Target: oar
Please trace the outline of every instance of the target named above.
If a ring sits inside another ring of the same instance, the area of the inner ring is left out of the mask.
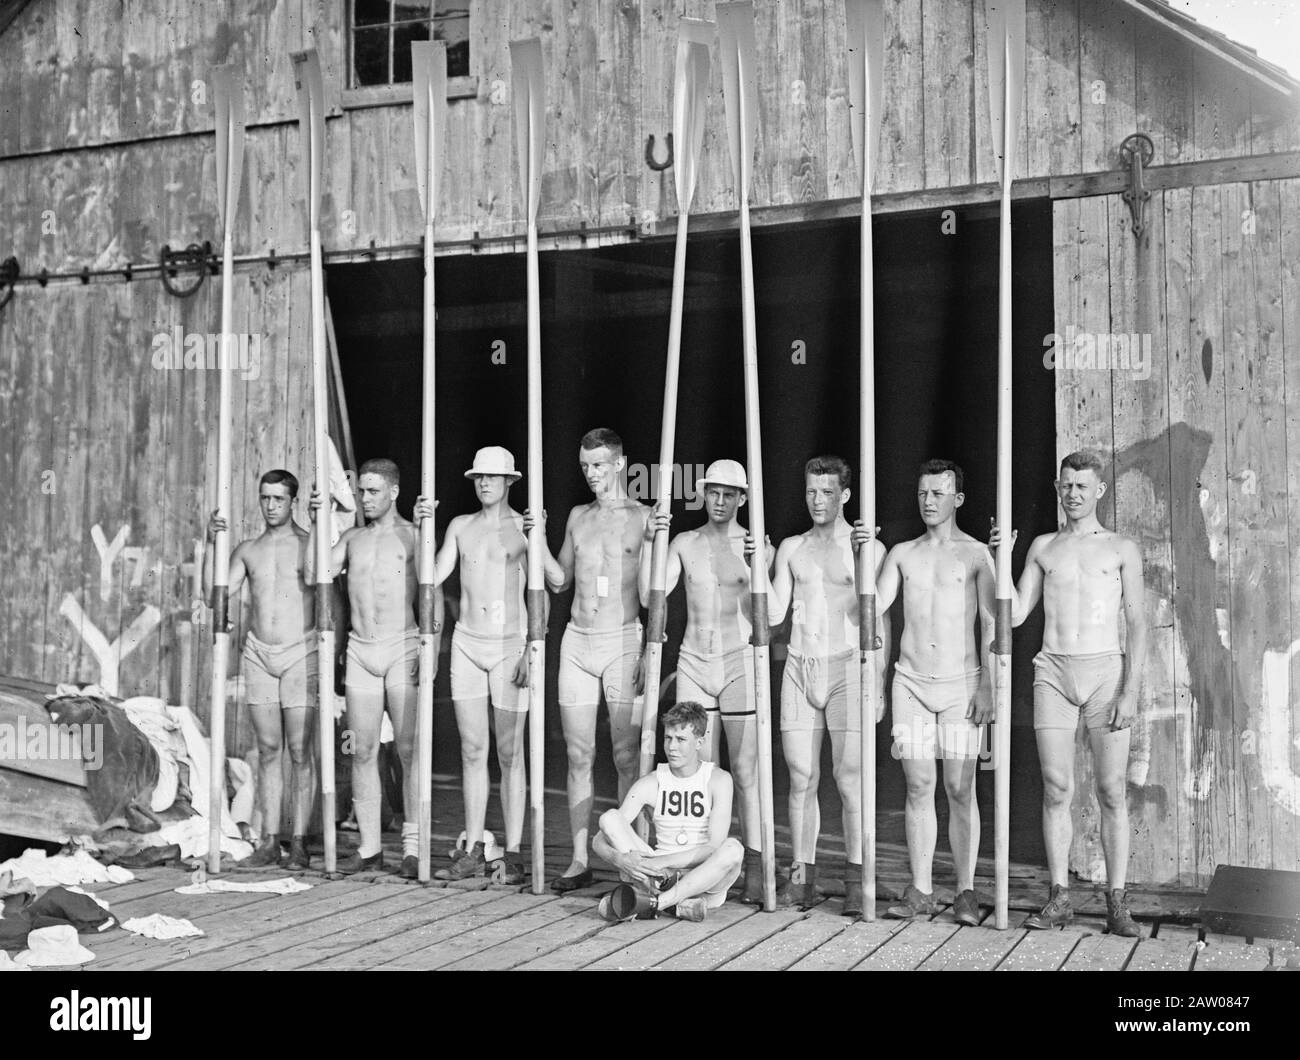
[[[752,176],[752,159],[757,133],[754,14],[751,0],[716,4],[728,137],[740,218],[740,247],[746,440],[749,488],[747,505],[750,513],[750,531],[756,546],[751,559],[751,610],[755,687],[756,735],[762,841],[763,905],[768,912],[776,908],[769,647],[768,584],[757,363],[754,285],[748,197]]]
[[[532,828],[532,893],[544,894],[544,719],[546,611],[543,556],[545,547],[543,526],[540,303],[537,222],[545,144],[545,108],[542,47],[539,38],[511,42],[512,86],[520,190],[523,197],[527,222],[527,282],[528,506],[536,519],[528,537],[528,573],[527,577],[530,801]]]
[[[884,20],[883,0],[846,0],[851,129],[861,186],[860,313],[860,516],[874,534],[876,519],[873,238],[871,200],[882,104]],[[861,796],[862,883],[864,920],[875,920],[876,882],[876,674],[880,644],[876,634],[877,619],[874,547],[864,545],[855,556],[860,626]]]
[[[412,42],[413,103],[417,183],[425,219],[424,266],[421,495],[431,500],[435,492],[435,311],[434,234],[446,123],[446,44],[440,41]],[[433,747],[433,691],[435,666],[434,599],[435,525],[431,518],[420,525],[419,582],[420,665],[417,720],[417,775],[419,787],[419,816],[418,879],[430,880],[431,802]]]
[[[1000,216],[996,521],[1002,536],[995,555],[996,591],[995,632],[991,661],[995,706],[995,927],[1000,930],[1008,927],[1011,680],[1012,627],[1011,622],[1011,476],[1012,472],[1011,251],[1011,190],[1022,101],[1025,58],[1025,0],[989,0],[986,6],[990,117],[1001,193]]]
[[[683,17],[680,22],[674,88],[674,175],[678,212],[659,460],[658,512],[667,512],[670,508],[675,439],[689,209],[693,198],[704,131],[711,46],[717,31],[714,22]],[[668,533],[656,533],[652,548],[651,577],[645,655],[645,702],[642,725],[639,776],[651,772],[654,763],[662,658],[662,642],[666,619],[666,580]]]
[[[233,304],[233,231],[238,205],[244,146],[244,105],[242,81],[236,81],[233,66],[225,65],[213,68],[216,121],[216,151],[218,206],[223,242],[218,421],[217,432],[217,514],[229,524],[231,517],[231,366],[234,355],[232,328]],[[215,534],[211,602],[213,613],[213,651],[209,724],[211,761],[210,766],[208,871],[214,875],[220,871],[222,806],[225,800],[225,725],[226,687],[229,652],[229,573],[230,529]]]
[[[333,688],[335,639],[330,610],[331,581],[328,568],[332,542],[329,494],[328,440],[328,372],[320,230],[324,136],[324,92],[319,59],[315,49],[291,54],[300,112],[300,150],[304,159],[304,190],[310,238],[310,274],[314,449],[314,479],[323,500],[316,513],[315,539],[316,619],[318,634],[318,706],[322,824],[324,840],[324,868],[327,873],[335,872],[336,864]]]

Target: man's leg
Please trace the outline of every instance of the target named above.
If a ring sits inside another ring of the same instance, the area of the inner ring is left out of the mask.
[[[292,833],[295,838],[303,837],[308,833],[309,822],[316,786],[314,743],[315,727],[315,709],[306,707],[292,707],[282,711],[285,735],[293,767],[292,776]]]
[[[906,783],[906,795],[904,817],[909,860],[913,885],[924,894],[933,894],[932,867],[937,837],[937,822],[934,801],[937,773],[935,762],[932,758],[905,758],[901,760]]]
[[[644,699],[635,694],[635,678],[641,655],[638,633],[630,632],[632,627],[626,627],[621,635],[624,650],[602,673],[602,688],[608,709],[613,757],[618,777],[618,800],[620,805],[639,776],[641,724]],[[635,644],[635,650],[626,650],[629,644]]]
[[[695,896],[707,895],[706,906],[715,909],[725,903],[727,890],[739,875],[744,855],[744,848],[736,838],[727,838],[707,860],[685,873],[674,886],[658,895],[658,908],[666,909]]]
[[[464,805],[464,824],[466,835],[466,850],[471,850],[474,844],[482,841],[489,793],[489,780],[487,760],[489,746],[488,701],[485,697],[470,700],[453,699],[454,709],[461,744],[462,786]]]
[[[382,849],[381,814],[381,793],[378,769],[378,745],[384,702],[382,684],[376,689],[348,684],[346,688],[346,721],[348,731],[345,735],[344,747],[348,749],[350,736],[351,772],[353,791],[353,804],[360,837],[358,852],[363,859],[378,855]]]
[[[820,827],[819,804],[817,794],[820,776],[819,769],[820,752],[824,730],[815,729],[802,731],[782,731],[782,747],[789,777],[788,805],[794,861],[813,865]]]
[[[1101,839],[1107,872],[1107,890],[1125,889],[1130,839],[1126,792],[1127,784],[1127,770],[1130,742],[1130,729],[1111,731],[1107,729],[1089,731],[1101,819]]]
[[[978,759],[952,758],[943,761],[944,784],[949,804],[949,839],[955,866],[958,893],[974,889],[974,873],[980,838],[980,821],[974,788]]]
[[[282,729],[281,712],[278,702],[248,704],[257,740],[259,756],[257,777],[259,806],[261,810],[263,843],[248,862],[251,867],[261,864],[275,864],[279,858],[279,844],[278,839],[281,823],[283,788],[282,761]],[[273,836],[275,841],[273,851],[268,841]]]
[[[418,682],[419,672],[418,639],[411,637],[408,642],[404,657],[393,664],[385,678],[385,694],[386,706],[394,731],[396,748],[403,773],[402,797],[403,805],[403,821],[401,833],[404,860],[409,857],[418,857],[419,838],[420,781],[416,759],[416,750],[418,719]]]
[[[740,818],[741,830],[744,846],[758,852],[762,845],[762,835],[757,770],[757,751],[756,720],[752,711],[744,714],[722,713],[723,726],[726,732],[730,769],[733,778],[736,797],[735,801]]]
[[[568,765],[566,787],[573,852],[572,860],[562,876],[576,876],[587,869],[590,816],[593,803],[593,787],[592,778],[597,710],[596,702],[567,705],[562,702],[560,712]]]
[[[851,875],[862,863],[861,804],[861,736],[858,730],[845,730],[837,727],[830,730],[832,753],[833,773],[841,798],[843,811],[842,822],[844,842]]]
[[[632,825],[628,823],[617,809],[608,809],[599,818],[599,830],[614,849],[621,853],[637,852],[646,855],[652,855],[655,851],[637,835]]]
[[[525,735],[527,711],[502,709],[498,707],[494,712],[495,729],[497,745],[497,758],[501,773],[500,794],[505,822],[505,851],[519,852],[527,803]]]
[[[1065,729],[1037,729],[1036,734],[1043,785],[1043,832],[1051,884],[1063,887],[1068,887],[1068,858],[1072,832],[1070,812],[1074,785],[1074,731]]]

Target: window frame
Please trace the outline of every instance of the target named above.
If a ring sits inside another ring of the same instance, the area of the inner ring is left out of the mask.
[[[354,76],[354,56],[355,36],[354,11],[355,3],[350,0],[346,6],[345,28],[346,42],[341,101],[342,109],[346,110],[385,106],[411,102],[413,95],[413,82],[404,82],[356,87],[350,87]],[[479,82],[477,74],[447,77],[447,100],[477,98]],[[391,30],[393,26],[406,23],[385,22],[385,26]]]

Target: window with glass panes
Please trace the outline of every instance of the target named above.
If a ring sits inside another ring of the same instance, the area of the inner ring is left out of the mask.
[[[469,0],[351,0],[351,88],[408,83],[412,80],[410,47],[412,42],[434,39],[447,42],[448,77],[468,76],[469,72]]]

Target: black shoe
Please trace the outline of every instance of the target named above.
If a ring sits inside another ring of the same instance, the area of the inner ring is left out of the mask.
[[[402,879],[414,880],[418,879],[419,873],[419,864],[418,857],[414,855],[405,855],[402,859],[398,874]]]
[[[861,872],[861,866],[848,863],[845,883],[845,894],[842,915],[849,917],[863,917],[865,906],[863,888],[860,876]]]
[[[506,852],[504,859],[493,864],[492,880],[494,884],[511,886],[524,884],[526,878],[524,862],[518,852]]]
[[[960,924],[967,926],[978,926],[980,922],[980,911],[976,895],[972,888],[961,892],[955,897],[952,907],[952,912],[955,920]]]
[[[281,853],[278,835],[271,834],[264,837],[262,841],[251,855],[240,863],[240,868],[258,868],[270,866],[279,866],[281,858]]]
[[[362,857],[358,851],[337,863],[336,870],[340,873],[349,875],[355,873],[381,871],[383,867],[383,854],[382,850],[369,857]]]
[[[1029,929],[1046,929],[1064,926],[1072,920],[1073,914],[1067,888],[1060,885],[1052,884],[1050,889],[1049,900],[1039,913],[1033,914],[1026,919],[1023,926]]]
[[[909,883],[901,900],[889,906],[886,912],[886,917],[898,919],[910,919],[920,916],[932,916],[938,912],[938,906],[932,893],[921,892],[915,885]]]
[[[591,885],[594,881],[594,873],[588,868],[575,875],[558,877],[551,882],[550,889],[556,893],[566,893],[578,890]]]
[[[777,908],[797,907],[805,909],[815,904],[817,897],[816,884],[816,865],[798,862],[794,862],[788,879],[783,880],[777,891]]]
[[[453,853],[451,865],[447,868],[438,870],[435,875],[438,880],[458,881],[470,878],[481,877],[485,874],[484,844],[480,841],[475,843],[468,851],[458,849]]]
[[[763,882],[762,857],[761,852],[746,847],[744,854],[743,892],[740,899],[743,904],[752,905],[763,905]]]
[[[290,851],[286,867],[291,871],[310,870],[310,860],[307,850],[306,840],[304,836],[294,836],[291,842]]]
[[[1122,889],[1107,891],[1107,932],[1116,936],[1136,938],[1144,937],[1144,932],[1134,920],[1128,908],[1126,891]]]

